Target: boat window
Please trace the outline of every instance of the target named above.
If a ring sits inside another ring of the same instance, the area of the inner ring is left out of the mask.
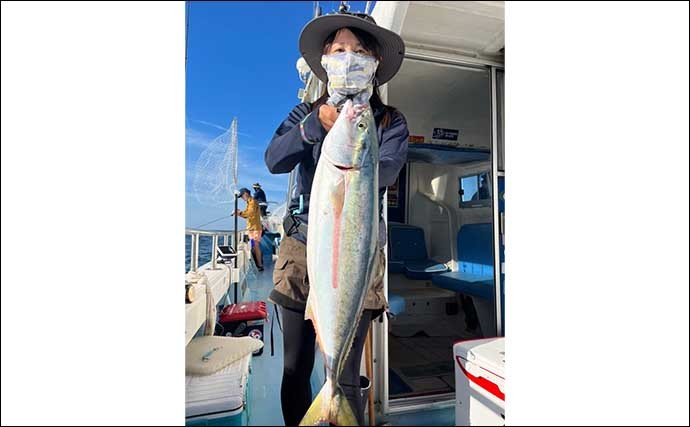
[[[490,206],[491,196],[491,191],[488,171],[483,173],[466,176],[460,178],[459,192],[460,194],[459,207],[463,208],[472,207],[483,207]]]

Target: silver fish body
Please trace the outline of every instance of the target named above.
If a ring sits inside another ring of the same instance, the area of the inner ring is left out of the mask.
[[[369,106],[353,106],[352,101],[347,101],[338,118],[324,140],[311,191],[307,248],[307,263],[310,286],[306,317],[312,320],[327,370],[326,383],[302,421],[304,425],[329,422],[339,425],[352,425],[357,423],[337,381],[350,350],[373,274],[377,249],[379,208],[378,195],[378,176],[379,146],[373,114]]]

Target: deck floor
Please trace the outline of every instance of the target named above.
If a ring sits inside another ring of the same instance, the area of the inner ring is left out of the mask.
[[[252,364],[252,374],[249,401],[249,425],[262,426],[280,426],[284,425],[280,400],[280,389],[282,377],[283,355],[283,338],[278,325],[274,325],[273,333],[274,341],[274,355],[271,357],[271,347],[270,328],[275,316],[274,305],[268,302],[268,296],[273,286],[272,277],[274,262],[267,254],[264,258],[264,272],[253,270],[248,274],[246,286],[241,297],[242,301],[252,301],[261,300],[266,301],[269,314],[269,319],[264,328],[264,350],[262,355],[253,357]]]
[[[280,396],[280,390],[282,378],[283,354],[283,336],[277,324],[273,325],[274,349],[274,356],[271,355],[271,348],[270,329],[275,317],[274,305],[268,301],[268,297],[273,287],[272,276],[275,256],[265,255],[264,260],[265,271],[259,272],[252,266],[247,277],[246,286],[240,293],[240,300],[245,301],[252,301],[261,300],[266,301],[269,317],[264,329],[264,351],[262,355],[253,357],[249,403],[249,425],[256,426],[284,426]],[[385,425],[452,425],[454,421],[454,408],[445,408],[440,410],[426,411],[402,415],[389,415],[380,420]],[[314,368],[311,378],[313,394],[318,393],[320,386],[324,381],[321,355],[317,350]],[[403,346],[411,344],[403,339],[398,342]],[[438,345],[445,347],[447,343],[443,342]]]

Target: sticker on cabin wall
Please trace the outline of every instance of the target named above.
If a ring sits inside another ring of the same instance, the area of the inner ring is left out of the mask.
[[[459,134],[459,130],[455,129],[437,128],[433,128],[432,139],[439,140],[453,141],[457,141]]]
[[[388,205],[386,205],[390,208],[398,208],[398,198],[397,194],[389,194],[388,197]]]
[[[425,139],[424,136],[416,135],[409,135],[408,140],[409,143],[424,143]]]
[[[390,208],[397,208],[399,203],[398,201],[398,197],[399,191],[398,193],[399,183],[399,177],[398,177],[393,185],[392,185],[387,188],[388,192],[388,199],[387,206]]]

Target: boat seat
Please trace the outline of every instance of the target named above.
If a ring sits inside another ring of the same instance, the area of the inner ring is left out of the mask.
[[[388,272],[391,273],[404,273],[405,269],[405,264],[401,261],[394,261],[389,258],[388,265]]]
[[[397,294],[389,292],[388,297],[389,310],[392,315],[398,315],[404,312],[406,303],[404,298]]]
[[[430,279],[433,275],[448,271],[445,265],[428,258],[425,241],[424,232],[421,228],[405,224],[395,223],[389,224],[389,256],[388,269],[390,273],[402,273],[407,277],[411,279],[419,280]]]
[[[251,395],[251,389],[250,368],[253,353],[249,352],[240,359],[209,375],[186,375],[185,381],[186,385],[186,399],[185,408],[186,418],[185,425],[190,426],[225,425],[247,425],[249,413],[249,407]]]
[[[470,224],[462,226],[457,236],[458,262],[458,271],[446,272],[432,277],[432,283],[437,286],[446,289],[487,300],[493,300],[494,296],[493,279],[493,272],[492,227],[490,223]]]
[[[405,276],[411,279],[417,279],[422,280],[430,278],[436,274],[448,271],[446,264],[438,263],[432,260],[422,260],[420,261],[407,261],[404,265],[404,272]]]
[[[470,296],[477,297],[489,300],[493,300],[493,279],[488,279],[484,276],[480,276],[472,278],[466,277],[469,276],[460,272],[451,271],[432,277],[432,283],[437,286],[449,290],[461,293]]]

